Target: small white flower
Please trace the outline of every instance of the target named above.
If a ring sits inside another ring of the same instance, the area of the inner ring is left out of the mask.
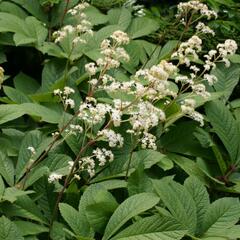
[[[48,182],[50,183],[54,183],[52,182],[56,181],[60,180],[63,176],[63,175],[53,172],[49,175],[48,180]]]
[[[30,146],[27,148],[31,153],[33,155],[37,154],[36,153],[36,151],[34,147],[33,146]]]

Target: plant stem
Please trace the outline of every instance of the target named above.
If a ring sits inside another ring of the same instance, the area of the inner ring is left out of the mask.
[[[70,0],[66,0],[66,5],[61,19],[60,23],[60,27],[64,26],[63,25],[64,19],[68,10],[68,5],[69,7]]]

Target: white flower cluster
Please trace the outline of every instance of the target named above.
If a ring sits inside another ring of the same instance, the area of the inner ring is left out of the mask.
[[[111,150],[108,150],[104,148],[100,149],[101,148],[98,148],[93,151],[94,158],[95,156],[96,158],[99,162],[99,166],[103,166],[105,165],[107,161],[112,162],[114,160],[114,156]]]
[[[71,9],[70,9],[66,12],[74,16],[79,14],[84,16],[86,15],[82,15],[85,13],[81,12],[86,8],[90,6],[89,5],[87,2],[82,2],[84,3],[80,3]]]
[[[145,16],[144,7],[144,5],[135,4],[137,3],[137,0],[128,0],[124,3],[124,7],[132,9],[133,12],[135,16],[140,17],[141,17]]]
[[[198,24],[196,26],[197,34],[200,33],[207,34],[211,34],[213,37],[215,34],[215,33],[210,27],[206,25],[202,22],[198,22]]]
[[[144,149],[148,148],[151,149],[155,150],[157,149],[156,142],[156,137],[153,135],[147,132],[145,132],[144,131],[143,136],[141,140],[141,147]]]
[[[66,110],[67,109],[69,105],[70,108],[74,108],[75,107],[75,103],[73,99],[69,98],[70,95],[76,92],[75,91],[75,90],[67,86],[65,86],[63,90],[63,91],[59,89],[55,89],[53,93],[54,93],[54,95],[58,96],[63,104]]]
[[[91,177],[93,177],[95,174],[95,160],[91,157],[86,157],[82,158],[79,162],[79,167],[80,171],[86,170],[90,176]]]
[[[82,126],[81,126],[78,124],[71,124],[70,123],[69,128],[66,129],[65,132],[70,135],[74,135],[77,136],[78,134],[83,132],[83,130]]]
[[[56,44],[60,42],[65,38],[70,35],[73,36],[73,42],[72,40],[73,45],[78,44],[76,43],[81,43],[86,44],[86,40],[82,36],[86,34],[91,35],[93,34],[91,22],[87,20],[87,15],[83,12],[85,8],[89,6],[89,4],[87,3],[80,3],[72,9],[68,9],[68,13],[72,15],[77,15],[79,23],[75,26],[69,25],[64,26],[61,30],[56,31],[53,33],[53,37]]]
[[[217,18],[217,13],[214,11],[209,9],[207,5],[197,0],[191,0],[193,1],[185,2],[180,2],[177,7],[178,7],[178,12],[176,16],[176,17],[180,17],[180,18],[187,15],[189,12],[200,13],[202,17],[207,17],[208,20],[212,18]]]
[[[177,51],[174,53],[173,53],[171,57],[174,58],[178,58],[180,64],[186,64],[187,66],[191,66],[190,65],[191,60],[195,61],[199,59],[198,53],[202,50],[202,41],[197,35],[193,35],[192,37],[185,42],[182,42],[179,47]]]
[[[124,142],[124,140],[122,136],[121,135],[121,134],[115,132],[111,129],[102,129],[104,130],[100,130],[97,135],[104,138],[104,140],[107,140],[109,145],[109,147],[122,147]]]
[[[196,111],[195,112],[195,107],[196,103],[194,99],[185,99],[183,103],[181,105],[181,109],[183,113],[187,116],[188,116],[194,120],[200,123],[200,126],[203,126],[204,124],[204,120],[202,115]]]
[[[48,180],[49,181],[47,182],[52,183],[61,179],[62,179],[63,175],[53,172],[49,175]]]

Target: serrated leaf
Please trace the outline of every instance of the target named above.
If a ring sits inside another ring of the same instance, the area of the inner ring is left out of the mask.
[[[133,217],[151,208],[157,204],[159,200],[159,199],[155,194],[147,193],[141,193],[132,196],[126,199],[115,211],[111,217],[107,226],[106,227],[105,232],[103,238],[103,240],[107,240],[108,239],[116,233],[123,225],[125,223]]]
[[[118,204],[114,197],[113,197],[111,193],[104,189],[104,187],[100,188],[98,186],[98,189],[95,194],[94,199],[91,199],[86,207],[86,215],[89,223],[94,230],[94,231],[99,233],[103,233],[106,226],[112,214],[118,206]]]
[[[14,184],[14,169],[14,165],[11,159],[7,157],[7,155],[1,151],[0,152],[0,173],[7,183],[11,186],[15,185]]]
[[[233,117],[231,113],[228,109],[222,102],[218,101],[214,101],[207,104],[205,108],[206,110],[207,117],[213,127],[213,129],[219,137],[223,143],[228,152],[233,163],[238,159],[239,155],[240,146],[239,143],[239,137],[240,133],[238,125],[236,121]]]
[[[210,205],[205,215],[202,227],[201,235],[202,234],[206,233],[207,234],[213,233],[219,230],[230,228],[234,226],[238,221],[240,216],[240,204],[238,199],[236,198],[223,198],[217,200]]]
[[[16,167],[16,176],[18,181],[23,174],[27,167],[27,163],[29,162],[32,157],[32,155],[31,151],[28,150],[28,147],[33,147],[34,149],[38,149],[39,145],[41,144],[43,140],[43,136],[41,132],[37,130],[33,130],[33,131],[28,132],[23,139],[23,140],[20,147],[18,159]]]
[[[20,231],[22,235],[23,236],[32,235],[36,235],[44,232],[48,232],[49,229],[47,227],[37,224],[25,221],[14,221],[14,222]]]
[[[197,214],[197,220],[196,235],[198,235],[201,231],[202,226],[204,217],[205,217],[206,212],[210,204],[209,197],[206,189],[202,183],[197,178],[192,176],[193,177],[190,177],[184,182],[184,186],[191,195],[195,203]]]
[[[130,37],[133,39],[148,35],[153,32],[157,30],[159,27],[159,23],[156,21],[150,18],[144,17],[140,17],[142,18],[137,18],[133,19],[133,20],[127,31]]]
[[[0,219],[0,230],[1,228],[0,235],[0,239],[5,240],[24,240],[24,239],[21,234],[16,225],[7,218],[4,216],[3,215]]]
[[[131,22],[131,12],[126,8],[113,8],[108,11],[108,18],[111,25],[116,25],[114,24],[121,26],[125,31]]]
[[[119,239],[124,240],[130,239],[139,240],[148,240],[146,239],[155,240],[160,240],[158,239],[165,240],[180,240],[184,235],[186,231],[181,229],[181,226],[177,223],[175,219],[170,217],[157,215],[152,215],[154,216],[144,218],[137,221],[122,231],[113,238],[111,239],[115,240]]]
[[[218,79],[218,81],[213,85],[215,90],[219,92],[220,91],[225,91],[225,96],[226,100],[229,98],[233,90],[237,84],[239,80],[240,73],[240,69],[239,64],[231,64],[231,66],[227,68],[228,67],[225,67],[223,63],[219,63],[216,68],[212,70],[211,74],[215,75]]]
[[[79,212],[71,206],[65,203],[60,203],[59,205],[59,209],[61,214],[64,219],[68,224],[74,232],[75,234],[81,236],[85,236],[83,235],[82,235],[84,231],[83,228],[84,228],[84,224],[82,221],[83,219],[80,214],[82,214]]]
[[[138,168],[132,173],[128,179],[128,192],[130,196],[136,194],[144,192],[152,192],[153,188],[152,187],[152,183],[148,176],[145,174],[144,169],[144,165],[142,164],[140,164]]]
[[[181,224],[182,228],[188,230],[189,233],[194,233],[196,229],[197,224],[197,220],[196,207],[193,199],[189,192],[180,184],[171,180],[167,180],[157,181],[158,180],[154,181],[154,187],[156,191],[156,192],[160,197],[164,204],[170,212],[173,217]]]

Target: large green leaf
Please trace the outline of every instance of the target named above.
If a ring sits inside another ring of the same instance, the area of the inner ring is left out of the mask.
[[[28,162],[32,159],[31,158],[33,159],[31,151],[28,150],[28,147],[33,147],[34,149],[38,149],[43,140],[43,136],[41,132],[37,130],[33,130],[33,131],[28,132],[25,136],[21,144],[19,154],[17,163],[16,168],[16,176],[18,181],[20,178],[26,170],[28,166]]]
[[[219,137],[223,143],[229,154],[232,162],[238,161],[239,155],[240,146],[239,141],[239,137],[240,133],[238,124],[229,110],[222,102],[218,101],[213,101],[215,102],[210,102],[205,106],[207,117],[213,127],[213,129]]]
[[[195,203],[197,214],[197,221],[196,234],[198,235],[201,231],[202,226],[204,217],[205,217],[206,212],[210,204],[209,197],[206,189],[200,180],[198,180],[198,178],[191,176],[193,177],[189,177],[184,183],[184,186],[191,195]]]
[[[4,216],[3,215],[0,219],[0,239],[3,240],[24,240],[24,239],[21,234],[16,225],[7,218]]]
[[[40,121],[43,121],[51,123],[59,123],[60,113],[44,106],[38,104],[32,103],[24,103],[22,104],[5,104],[0,105],[0,124],[6,123],[7,122],[18,118],[26,114],[33,116],[38,117]]]
[[[178,224],[174,218],[169,217],[165,216],[163,217],[159,215],[152,215],[154,216],[144,218],[137,221],[122,231],[113,238],[112,237],[113,240],[117,239],[126,240],[130,239],[133,240],[160,240],[158,239],[165,240],[180,240],[184,235],[186,231],[182,230],[181,225]]]
[[[239,80],[240,74],[240,69],[239,64],[231,64],[231,66],[227,68],[228,67],[225,67],[223,63],[219,63],[215,69],[213,69],[211,73],[217,77],[218,79],[218,80],[214,85],[214,89],[216,89],[216,91],[225,91],[225,96],[226,100],[229,98],[232,93],[233,90],[237,84]]]
[[[23,236],[32,235],[36,235],[44,232],[48,232],[48,228],[42,225],[37,224],[25,221],[14,221],[14,222],[20,231],[22,235]]]
[[[14,184],[14,165],[11,159],[7,157],[7,155],[1,151],[0,152],[0,173],[1,175],[10,186],[13,186]]]
[[[81,213],[75,209],[71,206],[65,203],[60,203],[59,206],[60,212],[65,221],[66,221],[71,228],[74,232],[74,233],[79,236],[84,236],[85,234],[84,235],[85,230],[84,229],[85,227],[84,222],[83,220],[85,220],[81,217]]]
[[[196,229],[197,223],[196,205],[190,193],[180,184],[171,180],[165,179],[163,180],[155,180],[154,183],[154,187],[157,193],[160,197],[164,204],[171,213],[171,214],[182,227],[182,229],[185,229],[189,231],[189,233],[194,233]]]
[[[218,230],[220,230],[227,229],[232,227],[238,222],[240,215],[240,204],[238,199],[236,198],[223,198],[217,200],[210,205],[205,215],[202,227],[202,231],[201,234],[205,234],[203,233],[210,234],[216,234]]]
[[[105,232],[103,238],[103,240],[107,240],[108,239],[116,233],[123,225],[125,223],[133,217],[151,208],[157,204],[159,200],[159,199],[155,194],[147,193],[141,193],[132,196],[126,199],[115,211],[111,217],[106,227]]]
[[[89,199],[89,203],[86,207],[86,214],[88,221],[91,226],[96,232],[103,233],[106,226],[109,220],[109,219],[115,210],[118,206],[118,204],[114,197],[103,187],[98,186],[98,190],[97,188],[95,191],[94,199]]]
[[[131,22],[131,12],[126,8],[113,8],[108,11],[108,19],[111,25],[118,25],[122,27],[125,31]]]
[[[153,32],[157,30],[159,27],[159,23],[156,21],[150,18],[144,17],[140,17],[142,18],[137,18],[133,19],[133,20],[127,31],[130,37],[133,39],[148,35]]]
[[[43,43],[47,36],[47,30],[43,25],[42,23],[38,21],[35,17],[31,16],[28,17],[24,20],[14,15],[7,13],[0,13],[0,32],[13,32],[14,34],[14,41],[16,45],[20,45],[33,44],[40,45]]]

